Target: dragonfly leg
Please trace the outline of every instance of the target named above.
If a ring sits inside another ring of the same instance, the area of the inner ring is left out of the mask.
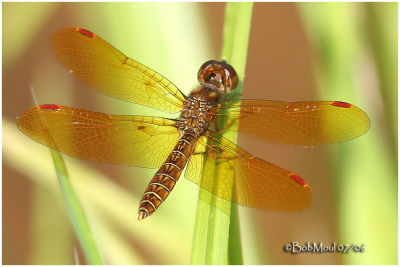
[[[214,154],[214,150],[213,146],[214,148],[213,144],[213,140],[211,137],[210,142],[209,150],[208,153],[209,151],[209,156],[213,159],[215,159],[216,158]]]

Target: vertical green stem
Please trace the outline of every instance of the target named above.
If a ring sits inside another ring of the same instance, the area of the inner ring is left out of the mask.
[[[200,188],[196,218],[191,263],[194,264],[242,264],[242,256],[238,216],[236,205],[232,203],[228,208],[223,211],[217,208],[218,202],[223,201],[214,195]],[[240,95],[242,88],[250,29],[252,11],[253,3],[227,3],[225,16],[224,33],[224,40],[221,58],[225,60],[235,68],[239,77],[239,84],[237,89],[235,89],[235,94]],[[216,122],[220,130],[224,128],[224,121],[220,120]],[[214,181],[216,185],[219,181]]]

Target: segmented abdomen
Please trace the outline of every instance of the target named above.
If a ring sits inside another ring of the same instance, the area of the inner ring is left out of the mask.
[[[162,204],[174,187],[180,176],[191,154],[197,139],[194,135],[188,134],[184,134],[178,141],[178,142],[174,149],[163,164],[156,173],[149,184],[144,193],[139,206],[139,220],[143,219],[151,214]]]

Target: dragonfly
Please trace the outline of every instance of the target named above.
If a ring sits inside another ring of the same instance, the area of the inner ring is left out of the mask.
[[[309,207],[312,201],[311,190],[307,183],[295,173],[281,168],[251,154],[223,135],[228,131],[242,133],[266,141],[302,147],[340,143],[360,136],[368,131],[370,124],[367,114],[355,105],[339,101],[318,101],[288,102],[261,100],[228,99],[238,85],[238,76],[233,67],[225,61],[209,60],[201,66],[198,73],[199,85],[188,95],[183,94],[172,82],[157,72],[126,56],[110,44],[92,32],[79,27],[61,29],[51,35],[50,41],[56,56],[75,77],[90,87],[112,97],[157,109],[169,113],[180,113],[178,118],[169,118],[133,115],[113,115],[55,104],[43,104],[29,109],[18,117],[17,126],[22,132],[37,142],[71,156],[99,162],[158,169],[148,185],[140,201],[138,212],[139,221],[153,214],[166,199],[183,173],[186,178],[225,201],[243,206],[280,211],[300,211]],[[224,127],[218,127],[219,120],[224,122]]]

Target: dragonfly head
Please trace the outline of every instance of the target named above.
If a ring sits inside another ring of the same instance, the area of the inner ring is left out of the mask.
[[[223,61],[210,60],[204,63],[200,68],[198,74],[198,80],[201,85],[210,89],[215,90],[220,94],[225,94],[229,93],[236,88],[238,81],[238,77],[236,72],[232,66]]]

